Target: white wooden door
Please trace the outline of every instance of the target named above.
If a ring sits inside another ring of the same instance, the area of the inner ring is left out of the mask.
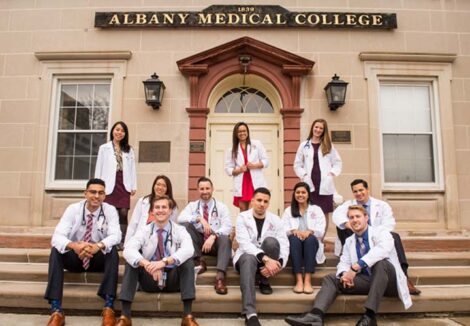
[[[232,135],[234,123],[209,123],[208,151],[206,151],[208,164],[206,165],[208,169],[206,173],[212,180],[215,188],[214,197],[218,200],[222,201],[230,208],[232,219],[235,223],[235,219],[238,214],[238,208],[233,206],[233,179],[225,173],[224,168],[225,156],[226,150],[232,147]],[[247,122],[250,130],[250,138],[260,140],[266,148],[269,161],[269,167],[262,170],[267,181],[267,185],[271,192],[270,211],[278,215],[282,213],[283,201],[282,194],[283,186],[280,169],[282,165],[280,161],[281,156],[280,154],[281,144],[279,138],[279,123],[258,123]]]

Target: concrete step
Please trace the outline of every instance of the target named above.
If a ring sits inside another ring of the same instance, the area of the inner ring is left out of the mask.
[[[466,312],[470,306],[470,286],[466,285],[458,286],[423,286],[421,295],[413,298],[414,305],[409,309],[405,311],[401,302],[395,298],[384,298],[380,308],[381,313]],[[5,307],[29,309],[48,309],[48,304],[43,298],[46,285],[44,282],[22,282],[0,281],[0,307]],[[292,293],[291,287],[276,287],[272,295],[265,295],[257,294],[257,308],[260,313],[284,314],[299,313],[311,308],[314,297],[318,291],[318,287],[315,287],[315,293],[310,295]],[[211,286],[198,286],[196,298],[193,307],[194,313],[239,313],[241,309],[241,295],[239,287],[231,286],[227,295],[217,295]],[[102,300],[96,296],[97,286],[89,284],[76,284],[66,283],[64,291],[63,309],[86,310],[99,310],[102,305]],[[179,293],[157,293],[153,294],[138,292],[134,301],[133,310],[137,312],[172,312],[179,313],[183,310]],[[362,313],[365,296],[350,296],[340,295],[330,309],[328,313]],[[118,302],[116,308],[120,309]]]
[[[470,284],[470,266],[452,266],[438,267],[433,266],[429,267],[413,267],[409,269],[409,276],[416,285],[447,285]],[[48,263],[28,263],[2,262],[0,265],[0,280],[5,281],[24,281],[47,282],[48,274]],[[102,273],[73,273],[65,271],[65,282],[81,284],[100,284],[102,277]],[[271,285],[276,286],[293,286],[294,282],[294,278],[290,267],[286,267],[281,273],[271,280]],[[197,285],[209,286],[213,285],[216,274],[216,269],[210,266],[205,273],[197,276]],[[323,278],[326,275],[335,272],[335,267],[319,267],[313,275],[312,280],[313,285],[320,286]],[[227,272],[226,281],[227,285],[236,286],[240,285],[239,274],[230,267]],[[121,282],[124,272],[124,265],[119,266],[119,283]]]

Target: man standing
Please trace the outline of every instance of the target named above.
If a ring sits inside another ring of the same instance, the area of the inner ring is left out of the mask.
[[[104,308],[102,314],[102,326],[115,326],[115,317],[113,309],[117,285],[119,260],[116,245],[120,243],[121,237],[118,215],[114,207],[103,202],[105,198],[105,182],[100,179],[90,179],[87,184],[85,192],[85,200],[69,205],[57,225],[51,240],[52,247],[49,259],[48,283],[44,298],[50,302],[52,313],[47,326],[61,326],[65,324],[65,318],[62,308],[64,273],[64,268],[71,272],[104,272],[102,281],[97,294],[105,300]]]
[[[412,305],[411,298],[407,288],[407,280],[399,264],[396,251],[394,247],[394,241],[390,233],[386,228],[369,226],[367,213],[366,209],[359,205],[349,206],[347,213],[351,230],[354,234],[347,238],[337,268],[336,274],[329,274],[323,280],[322,286],[315,298],[313,309],[309,312],[300,316],[289,316],[285,319],[288,324],[296,326],[310,325],[315,326],[322,326],[324,315],[339,293],[367,295],[364,314],[355,326],[366,326],[377,325],[376,314],[383,296],[398,296],[402,301],[406,310]]]
[[[211,179],[202,176],[197,182],[199,195],[200,199],[189,203],[181,213],[178,218],[178,223],[184,225],[191,236],[195,250],[194,257],[196,265],[200,265],[199,275],[207,269],[205,261],[201,258],[203,253],[217,257],[217,272],[214,287],[217,294],[227,294],[227,288],[225,282],[226,271],[231,255],[231,242],[229,237],[232,226],[229,210],[226,205],[212,197],[214,188]]]
[[[138,283],[144,292],[180,292],[184,311],[181,326],[199,326],[192,315],[192,303],[195,298],[195,284],[194,263],[191,258],[194,252],[191,238],[184,227],[170,221],[172,200],[167,196],[162,196],[156,198],[151,204],[154,221],[137,231],[127,242],[123,252],[126,263],[120,297],[122,308],[122,314],[118,320],[117,326],[131,326],[131,309]]]
[[[255,189],[251,202],[252,208],[239,214],[236,226],[236,239],[239,245],[234,257],[233,262],[235,268],[240,274],[240,286],[242,294],[242,299],[243,309],[242,313],[245,317],[245,324],[249,326],[254,326],[261,325],[257,316],[256,305],[256,296],[254,284],[257,275],[259,277],[259,287],[262,294],[271,294],[273,291],[268,281],[269,278],[274,276],[280,272],[286,265],[289,253],[289,243],[284,225],[279,217],[267,211],[269,204],[271,195],[269,190],[263,187]]]
[[[393,231],[396,223],[390,205],[384,201],[379,200],[374,198],[369,195],[368,184],[365,180],[359,179],[351,181],[351,188],[355,199],[346,201],[333,212],[333,221],[337,227],[337,233],[342,245],[344,245],[346,238],[352,235],[353,231],[351,229],[347,214],[348,207],[352,205],[362,205],[366,210],[369,217],[368,222],[371,226],[384,228],[391,232],[394,242],[400,264],[405,275],[408,277],[408,264],[404,248],[399,234]],[[422,292],[414,286],[409,278],[407,282],[410,294],[414,295],[418,295]]]

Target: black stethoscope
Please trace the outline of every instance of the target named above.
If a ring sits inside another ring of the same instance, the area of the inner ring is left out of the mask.
[[[168,247],[168,242],[170,242],[170,248],[173,244],[173,240],[172,231],[173,225],[171,221],[169,221],[170,226],[170,230],[168,231],[164,241],[164,249],[165,251]],[[155,228],[156,228],[156,224],[154,223],[152,226],[152,231],[150,234],[149,238],[150,238],[156,233]],[[161,255],[161,257],[165,257],[164,253],[160,253]],[[159,249],[157,245],[157,250],[159,250]]]
[[[106,221],[106,217],[104,213],[102,205],[100,205],[100,210],[97,219],[98,222],[101,216],[102,218],[103,216],[103,225]],[[84,226],[86,225],[85,214],[85,209],[86,203],[84,203],[82,213],[82,220],[81,225]]]
[[[218,211],[216,202],[215,198],[212,198],[213,202],[213,206],[211,214],[212,219],[213,218],[218,218]],[[196,210],[196,212],[199,212],[200,210],[201,201],[199,199],[198,204]]]

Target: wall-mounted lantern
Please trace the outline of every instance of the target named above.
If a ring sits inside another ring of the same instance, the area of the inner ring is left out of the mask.
[[[159,80],[159,77],[155,72],[151,77],[145,81],[143,81],[145,93],[146,103],[154,109],[158,109],[161,105],[163,97],[164,92],[166,88],[163,81]]]
[[[330,110],[335,110],[345,104],[346,92],[348,83],[344,81],[339,79],[339,77],[335,74],[330,82],[326,85],[324,89],[326,93],[328,104]]]

